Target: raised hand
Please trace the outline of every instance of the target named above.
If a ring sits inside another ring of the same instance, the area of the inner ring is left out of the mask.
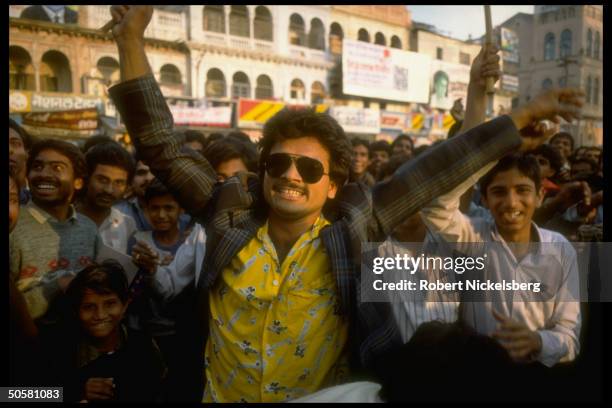
[[[498,81],[502,74],[500,66],[500,56],[498,55],[499,49],[494,45],[486,45],[481,48],[479,53],[473,61],[470,70],[470,86],[475,86],[484,92],[486,89],[486,77],[493,77],[495,82]]]
[[[144,41],[144,32],[152,17],[153,11],[153,6],[140,6],[114,5],[110,9],[113,20],[115,24],[112,29],[113,35],[117,42],[130,41],[134,40],[139,41]]]

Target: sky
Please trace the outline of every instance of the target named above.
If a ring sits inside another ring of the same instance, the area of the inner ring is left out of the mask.
[[[436,6],[432,5],[420,6],[411,5],[407,7],[411,13],[412,20],[433,25],[444,34],[462,40],[467,40],[470,34],[475,38],[482,36],[485,32],[484,9],[483,5],[469,5],[465,6],[443,5]],[[497,6],[491,5],[491,17],[493,27],[503,22],[517,13],[521,12],[533,14],[534,9],[534,5],[524,5]]]

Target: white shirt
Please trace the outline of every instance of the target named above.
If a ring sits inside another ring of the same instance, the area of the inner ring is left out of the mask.
[[[169,300],[175,297],[190,284],[193,282],[197,284],[200,275],[205,253],[206,235],[204,230],[200,224],[196,223],[193,228],[190,234],[179,248],[176,253],[172,262],[166,266],[159,266],[154,276],[153,287],[164,300]]]
[[[103,221],[98,230],[104,244],[122,253],[127,253],[128,241],[131,236],[137,231],[136,223],[132,217],[126,215],[113,207],[111,207],[111,212],[107,218]]]
[[[65,6],[58,8],[58,11],[54,10],[48,6],[44,5],[43,4],[43,9],[49,17],[51,22],[59,23],[63,24],[65,21]]]
[[[532,229],[541,243],[555,243],[542,245],[536,244],[538,251],[526,255],[519,263],[497,229],[494,220],[479,218],[469,218],[459,211],[460,196],[474,183],[494,166],[495,162],[488,165],[449,193],[439,197],[421,211],[424,222],[431,231],[438,234],[448,242],[473,243],[481,242],[492,243],[502,249],[495,251],[495,258],[489,260],[487,274],[494,277],[496,281],[516,279],[522,281],[537,280],[545,281],[551,277],[559,284],[558,289],[549,300],[524,302],[514,299],[516,293],[503,291],[494,293],[492,302],[465,302],[462,317],[480,333],[490,335],[497,327],[497,322],[491,312],[492,308],[528,326],[530,330],[538,331],[542,341],[542,351],[536,358],[546,366],[575,359],[580,349],[579,337],[581,324],[580,305],[578,301],[568,301],[568,299],[579,300],[579,280],[576,253],[570,243],[559,233],[539,228],[532,222]]]

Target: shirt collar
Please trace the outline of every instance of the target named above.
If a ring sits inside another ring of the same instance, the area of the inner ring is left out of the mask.
[[[530,249],[533,247],[535,250],[533,254],[536,255],[541,255],[543,247],[541,243],[543,242],[543,237],[541,229],[537,226],[535,222],[531,221],[531,245]],[[507,243],[499,231],[495,222],[492,220],[492,228],[491,232],[493,240],[502,244],[502,245],[508,252],[512,253]]]
[[[104,353],[100,352],[89,340],[87,337],[83,337],[79,343],[78,350],[78,364],[79,368],[80,368],[86,365],[90,362],[95,360],[104,354],[109,355],[113,353],[122,348],[125,344],[127,340],[128,335],[126,327],[122,323],[120,326],[119,344],[116,350],[110,352]]]
[[[27,209],[33,217],[35,219],[42,225],[50,220],[57,222],[61,222],[38,206],[31,200],[29,204],[27,205]],[[69,208],[70,214],[67,221],[76,222],[78,218],[77,217],[77,213],[72,203]]]

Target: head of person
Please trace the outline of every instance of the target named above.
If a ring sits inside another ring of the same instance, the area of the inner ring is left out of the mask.
[[[352,155],[351,170],[356,176],[360,176],[366,172],[369,165],[370,165],[369,150],[369,144],[366,140],[358,138],[351,139],[352,147]]]
[[[411,158],[413,154],[414,148],[414,143],[412,139],[409,135],[405,134],[401,134],[396,137],[391,146],[392,150],[392,156],[397,155],[402,155]]]
[[[219,140],[221,140],[225,138],[224,134],[219,132],[214,132],[209,134],[206,140],[206,145],[205,147]]]
[[[571,165],[571,176],[572,180],[579,181],[587,181],[592,176],[596,174],[598,170],[598,163],[584,155],[585,156],[572,158],[570,161]]]
[[[549,144],[553,147],[558,150],[564,160],[568,160],[572,154],[574,147],[574,140],[571,134],[566,132],[559,132],[554,135],[550,140]]]
[[[377,176],[384,165],[389,161],[391,154],[391,147],[387,141],[383,140],[380,140],[370,144],[370,153],[371,169],[374,175]]]
[[[179,228],[178,224],[179,218],[183,211],[178,202],[168,189],[158,180],[154,180],[147,188],[144,196],[145,206],[145,211],[150,221],[153,231],[165,232],[172,231]]]
[[[185,140],[184,145],[188,146],[199,153],[203,153],[204,149],[206,145],[206,139],[204,135],[200,132],[195,130],[186,130],[184,132]]]
[[[540,169],[537,160],[532,155],[516,154],[511,154],[502,158],[493,169],[488,172],[480,181],[480,188],[483,203],[490,211],[500,232],[504,237],[527,231],[531,228],[531,223],[534,212],[541,204],[543,197],[541,185]]]
[[[540,175],[542,179],[555,177],[561,169],[563,165],[563,159],[557,150],[551,146],[546,144],[542,144],[537,148],[530,152],[537,160],[540,170]]]
[[[148,186],[155,178],[148,165],[141,161],[137,153],[133,155],[133,159],[135,163],[135,170],[133,179],[131,184],[132,190],[135,196],[142,199]]]
[[[434,76],[434,93],[438,99],[442,99],[448,97],[448,88],[449,80],[448,76],[445,72],[441,71],[437,71]]]
[[[215,170],[218,180],[222,182],[240,172],[257,172],[257,152],[254,145],[249,140],[248,144],[235,138],[227,137],[207,146],[204,152],[204,156]]]
[[[19,214],[20,203],[19,202],[19,188],[17,180],[15,176],[9,171],[9,233],[13,231],[13,230],[16,225]]]
[[[249,144],[253,144],[254,145],[249,136],[245,133],[241,131],[232,131],[227,134],[226,138],[233,139],[237,140],[243,143]]]
[[[284,109],[269,120],[264,127],[263,136],[259,143],[261,150],[259,171],[263,182],[263,194],[272,212],[281,219],[296,220],[319,216],[327,200],[335,198],[338,189],[343,186],[348,178],[351,161],[351,150],[349,141],[342,128],[330,115],[318,113],[311,109],[295,110]]]
[[[88,176],[86,186],[86,200],[89,205],[100,210],[104,210],[108,209],[118,201],[122,199],[125,192],[131,182],[134,175],[134,162],[132,156],[122,146],[115,142],[107,142],[95,145],[85,154],[88,170]]]
[[[456,401],[479,400],[484,401],[497,398],[507,384],[499,379],[509,377],[516,368],[506,350],[492,337],[476,333],[471,327],[458,323],[446,323],[438,321],[430,321],[420,325],[408,342],[394,353],[389,353],[377,362],[377,371],[382,372],[383,382],[382,395],[389,402],[407,402]],[[474,384],[478,384],[478,391],[474,389]],[[440,384],[445,384],[442,393]],[[413,367],[406,371],[407,366]]]
[[[105,135],[97,135],[89,138],[84,143],[82,151],[85,154],[93,147],[99,144],[101,144],[111,142],[115,142],[111,138]]]
[[[28,181],[34,203],[43,208],[62,206],[68,206],[73,202],[76,193],[84,187],[84,180],[87,174],[87,169],[85,157],[77,146],[65,141],[53,139],[44,139],[34,144],[30,151],[27,163]]]
[[[9,117],[9,170],[12,171],[18,182],[20,188],[25,185],[26,177],[26,165],[29,151],[32,145],[32,139],[28,133],[16,122]]]
[[[602,149],[599,147],[595,146],[591,146],[586,148],[584,155],[586,158],[591,160],[599,165],[602,159]]]
[[[109,259],[99,263],[94,263],[81,270],[70,283],[66,291],[66,297],[71,312],[82,332],[87,336],[95,340],[102,340],[119,333],[119,327],[128,306],[128,284],[124,269],[117,261]]]

